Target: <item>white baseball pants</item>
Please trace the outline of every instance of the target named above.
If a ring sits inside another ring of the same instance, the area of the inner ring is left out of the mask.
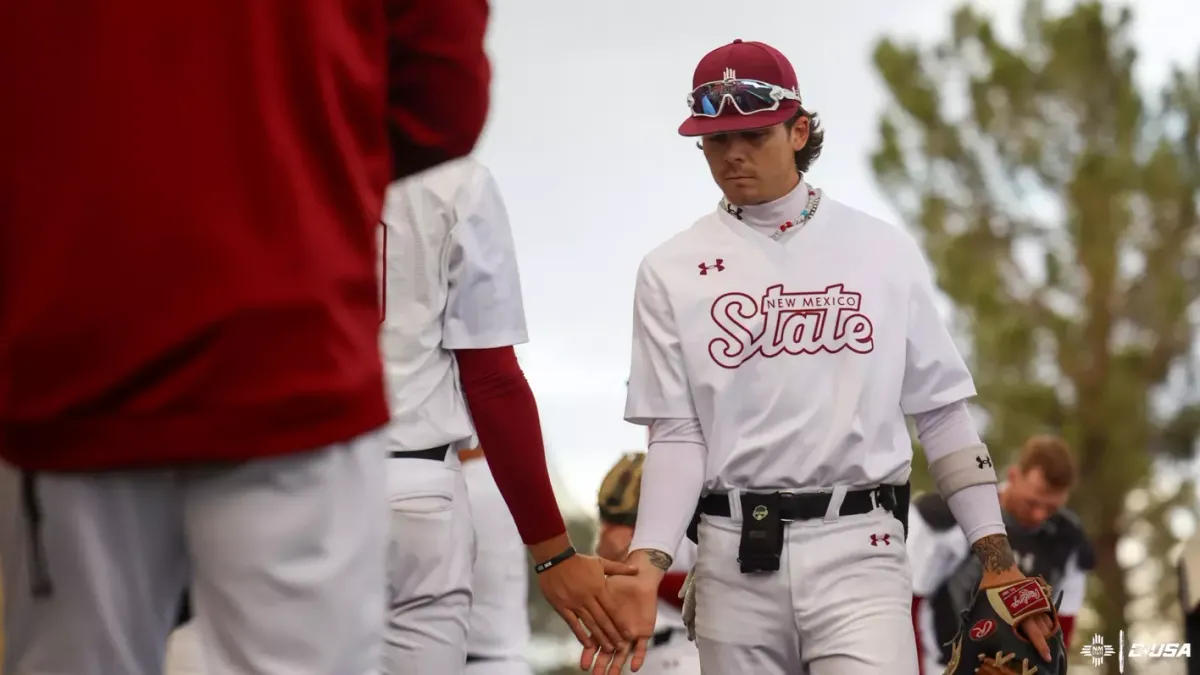
[[[529,663],[523,659],[493,659],[474,661],[466,664],[465,675],[533,675],[533,670]]]
[[[685,628],[673,631],[668,642],[648,648],[645,661],[636,675],[702,675],[702,671],[699,653],[696,644],[688,640]],[[632,675],[631,665],[627,663],[624,670],[624,675]]]
[[[385,604],[387,523],[383,447],[376,433],[304,454],[223,467],[87,474],[37,474],[35,494],[44,514],[39,533],[53,594],[35,598],[31,586],[31,526],[23,510],[20,473],[0,462],[0,544],[6,599],[7,651],[1,671],[4,675],[162,675],[168,637],[174,627],[184,586],[189,582],[208,672],[226,675],[293,675],[310,672],[335,675],[375,675],[379,672]]]
[[[837,489],[826,518],[785,524],[785,540],[779,572],[742,574],[737,558],[740,541],[740,508],[732,508],[735,518],[704,518],[700,526],[696,579],[696,634],[703,675],[918,675],[914,633],[911,622],[911,575],[901,522],[881,507],[865,515],[838,516],[845,490]]]
[[[195,620],[177,628],[171,635],[168,642],[166,662],[164,671],[165,675],[211,675],[204,661],[203,648],[197,623]]]
[[[475,541],[466,486],[456,454],[448,462],[441,462],[424,459],[390,459],[386,465],[391,511],[391,538],[388,560],[389,609],[384,654],[384,672],[388,675],[458,675],[464,671],[472,595],[471,577],[475,554]]]

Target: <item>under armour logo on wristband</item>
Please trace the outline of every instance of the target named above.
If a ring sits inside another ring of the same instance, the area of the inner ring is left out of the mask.
[[[976,459],[979,469],[982,469],[986,467],[992,467],[993,465],[992,461],[990,456],[977,456]]]

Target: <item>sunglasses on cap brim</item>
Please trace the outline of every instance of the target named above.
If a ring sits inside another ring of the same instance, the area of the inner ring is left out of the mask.
[[[718,117],[724,110],[726,103],[731,103],[740,114],[746,115],[777,110],[785,99],[800,102],[800,96],[793,90],[759,81],[739,79],[705,83],[695,88],[688,96],[688,104],[693,117]]]

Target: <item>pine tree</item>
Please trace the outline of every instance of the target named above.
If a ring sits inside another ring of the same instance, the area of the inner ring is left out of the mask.
[[[1116,548],[1134,522],[1125,511],[1126,496],[1146,482],[1154,466],[1192,456],[1200,423],[1200,390],[1192,376],[1200,276],[1200,69],[1177,68],[1161,91],[1146,93],[1135,77],[1136,52],[1131,39],[1132,10],[1087,1],[1053,15],[1037,0],[1026,2],[1015,41],[1002,41],[992,19],[965,5],[951,15],[949,39],[935,45],[903,44],[885,38],[877,44],[873,60],[891,98],[872,163],[879,185],[923,242],[975,375],[988,443],[1001,461],[1031,433],[1056,432],[1070,440],[1080,461],[1081,485],[1072,502],[1097,546],[1097,567],[1089,601],[1098,614],[1098,630],[1111,634],[1126,626],[1131,599]]]

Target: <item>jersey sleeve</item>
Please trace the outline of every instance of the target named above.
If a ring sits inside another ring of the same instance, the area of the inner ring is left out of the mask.
[[[1058,588],[1053,590],[1062,593],[1062,599],[1058,611],[1065,616],[1076,616],[1082,608],[1086,594],[1086,573],[1080,566],[1078,554],[1074,554],[1068,561],[1064,570],[1062,579]]]
[[[968,553],[965,537],[957,526],[944,531],[938,531],[928,524],[916,508],[910,512],[910,527],[907,542],[907,547],[913,574],[913,596],[926,598],[932,596]]]
[[[974,396],[976,392],[972,377],[954,343],[948,328],[937,310],[933,282],[924,258],[917,249],[914,257],[915,279],[909,299],[905,368],[901,394],[901,408],[906,415],[913,415],[945,406]]]
[[[687,377],[679,332],[665,287],[648,263],[644,261],[639,269],[635,287],[631,365],[625,413],[625,419],[633,424],[648,425],[655,419],[697,419]]]
[[[471,177],[455,197],[454,209],[456,222],[451,230],[447,249],[448,293],[443,325],[442,346],[447,350],[484,349],[519,345],[528,341],[527,330],[515,247],[505,206],[494,178],[483,166],[474,164]]]

